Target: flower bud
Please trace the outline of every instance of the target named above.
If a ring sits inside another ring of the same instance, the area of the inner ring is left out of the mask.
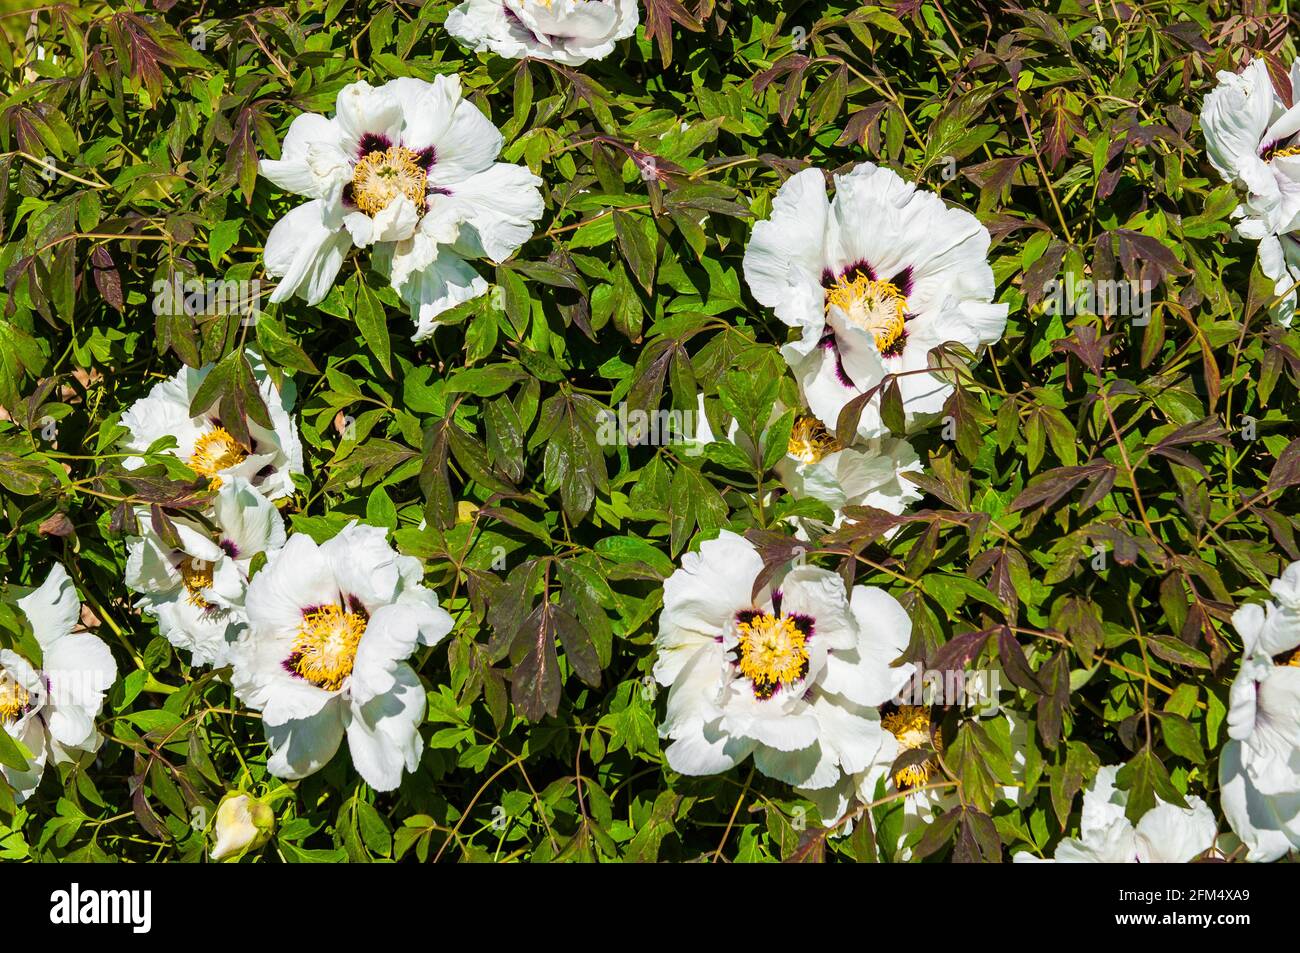
[[[245,793],[230,792],[222,800],[217,809],[214,826],[215,844],[211,856],[213,861],[237,860],[246,853],[258,849],[266,843],[274,829],[275,815],[270,807]]]

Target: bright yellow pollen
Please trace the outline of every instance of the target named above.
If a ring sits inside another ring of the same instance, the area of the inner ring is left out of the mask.
[[[901,752],[932,745],[936,751],[942,751],[942,743],[938,736],[931,737],[931,716],[928,706],[903,706],[882,718],[882,726],[895,737]],[[930,763],[909,765],[896,773],[894,780],[899,788],[909,788],[926,784],[930,775]]]
[[[1290,655],[1283,664],[1289,667],[1300,667],[1300,648],[1291,653]]]
[[[1300,147],[1294,146],[1275,151],[1271,154],[1270,159],[1290,157],[1300,155]]]
[[[891,282],[872,280],[861,275],[850,281],[841,276],[834,286],[826,291],[826,308],[838,307],[850,322],[872,335],[878,350],[883,353],[895,344],[903,334],[908,305],[899,288]]]
[[[218,426],[198,438],[188,462],[191,469],[210,480],[213,490],[221,485],[220,477],[216,475],[221,471],[237,465],[247,457],[248,453],[224,427]]]
[[[418,161],[416,153],[401,146],[393,146],[385,150],[370,152],[356,164],[353,177],[353,201],[361,211],[373,217],[400,196],[406,196],[421,214],[426,210],[427,174]]]
[[[17,720],[27,708],[30,700],[29,692],[20,684],[6,673],[0,672],[0,722],[9,723]]]
[[[186,557],[182,561],[178,568],[188,595],[189,604],[205,609],[212,607],[202,595],[204,589],[210,588],[213,582],[214,565],[204,560]]]
[[[788,455],[805,464],[814,464],[819,462],[826,456],[844,448],[827,430],[816,417],[808,415],[797,416],[792,429],[787,451]]]
[[[790,617],[777,618],[769,613],[763,613],[738,624],[740,660],[739,665],[742,675],[751,679],[757,691],[771,690],[780,684],[790,684],[806,675],[808,660],[805,635]]]
[[[329,691],[338,691],[352,672],[359,642],[366,629],[367,619],[363,615],[345,610],[340,606],[331,604],[306,614],[286,664],[295,672],[319,687]]]

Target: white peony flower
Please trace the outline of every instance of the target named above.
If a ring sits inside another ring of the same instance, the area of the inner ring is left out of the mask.
[[[232,649],[232,682],[240,699],[261,713],[271,751],[268,768],[276,777],[299,779],[320,770],[332,757],[346,734],[352,760],[363,779],[378,791],[397,788],[403,772],[416,770],[424,744],[418,730],[425,712],[425,691],[416,673],[405,661],[419,645],[433,646],[451,631],[452,619],[422,583],[423,569],[418,559],[399,555],[388,546],[383,528],[353,523],[323,545],[302,534],[292,536],[250,583],[245,601],[250,633]]]
[[[639,21],[639,7],[636,0],[466,0],[449,14],[446,21],[446,29],[465,46],[477,52],[491,51],[503,57],[551,60],[570,66],[579,66],[591,59],[599,60],[613,52],[616,42],[634,35]]]
[[[812,411],[832,431],[846,402],[879,384],[886,373],[904,374],[898,381],[908,419],[939,413],[952,388],[927,370],[929,350],[951,340],[974,351],[999,339],[1005,328],[1007,305],[993,303],[994,277],[987,260],[990,238],[986,229],[968,211],[947,207],[937,195],[918,189],[889,170],[867,162],[835,178],[836,196],[828,201],[822,172],[815,168],[804,170],[783,183],[774,200],[771,218],[757,224],[744,257],[744,274],[752,295],[802,336],[781,349],[796,374]],[[885,434],[877,398],[864,409],[858,432],[866,438]]]
[[[817,418],[811,415],[796,417],[786,455],[775,464],[775,471],[796,499],[807,497],[818,499],[833,510],[835,528],[844,523],[843,508],[851,506],[869,506],[897,515],[923,496],[918,487],[903,477],[903,473],[924,471],[918,454],[906,440],[889,437],[861,439],[846,447],[840,444]]]
[[[1288,108],[1274,89],[1264,58],[1256,58],[1239,74],[1220,72],[1218,86],[1206,97],[1200,117],[1210,162],[1226,181],[1246,191],[1246,200],[1238,210],[1238,216],[1259,224],[1238,227],[1244,236],[1258,238],[1263,234],[1280,235],[1300,228],[1300,105]],[[1300,89],[1300,61],[1291,67],[1291,84]]]
[[[43,657],[39,670],[13,649],[0,649],[0,721],[10,736],[25,745],[32,758],[24,772],[0,765],[19,802],[26,800],[37,788],[46,764],[74,762],[97,750],[103,740],[95,725],[106,692],[116,679],[116,664],[106,644],[93,633],[72,631],[80,618],[80,601],[63,565],[55,564],[42,585],[17,601],[31,625]]]
[[[504,140],[490,120],[462,95],[459,77],[439,75],[432,82],[400,77],[377,88],[360,81],[340,90],[333,119],[306,113],[294,119],[283,143],[281,160],[261,160],[260,173],[278,186],[309,199],[275,224],[264,249],[267,272],[282,279],[269,300],[282,302],[296,293],[314,305],[327,295],[349,246],[374,248],[375,264],[390,280],[417,321],[416,341],[432,335],[439,314],[486,291],[488,284],[465,259],[504,260],[533,235],[532,223],[542,215],[541,181],[524,166],[495,162]]]
[[[1060,863],[1187,863],[1214,847],[1218,835],[1216,819],[1210,809],[1199,797],[1188,796],[1186,809],[1161,801],[1141,817],[1135,827],[1124,814],[1129,793],[1116,789],[1115,782],[1120,766],[1104,766],[1085,790],[1079,837],[1062,840],[1051,860]],[[1012,857],[1015,862],[1029,863],[1046,861],[1022,851]]]
[[[870,506],[897,515],[923,496],[918,487],[903,477],[906,472],[923,472],[924,468],[917,453],[907,440],[888,437],[857,439],[848,447],[839,443],[828,428],[813,415],[804,413],[796,415],[785,455],[775,464],[774,469],[782,483],[795,499],[812,498],[825,503],[834,513],[833,527],[843,524],[843,508],[850,506]],[[698,400],[697,425],[693,446],[687,452],[695,451],[716,440],[706,415],[702,393]],[[752,445],[733,419],[726,438],[748,454]],[[778,404],[773,413],[773,421],[786,410]]]
[[[1219,771],[1222,808],[1233,830],[1247,848],[1249,861],[1274,861],[1300,846],[1300,617],[1300,562],[1291,564],[1271,586],[1275,600],[1264,605],[1246,605],[1235,611],[1232,622],[1243,640],[1243,661],[1229,692],[1228,739],[1221,753]]]
[[[143,535],[127,541],[126,586],[144,595],[137,606],[158,619],[160,631],[171,644],[190,653],[193,665],[225,666],[229,662],[229,647],[245,630],[247,618],[243,608],[251,563],[258,553],[271,553],[285,545],[286,537],[283,520],[275,506],[240,477],[222,483],[212,504],[211,528],[198,520],[182,517],[172,520],[181,546],[168,546],[153,528],[149,509],[141,508],[135,513]]]
[[[293,493],[291,474],[304,472],[303,453],[297,427],[291,415],[297,390],[289,379],[278,392],[257,355],[249,354],[250,364],[274,428],[268,430],[249,417],[247,423],[252,447],[243,446],[229,433],[219,416],[217,404],[194,417],[189,406],[214,364],[198,369],[184,367],[173,377],[156,384],[147,396],[135,402],[122,415],[121,423],[131,432],[123,441],[126,450],[141,453],[164,436],[175,436],[178,446],[168,451],[183,460],[193,470],[219,487],[225,477],[241,477],[269,499],[277,499]],[[127,469],[142,467],[143,458],[133,457],[123,461]]]
[[[913,666],[889,667],[909,642],[910,620],[896,600],[883,590],[858,585],[848,594],[841,578],[828,570],[799,565],[777,576],[754,597],[752,590],[763,563],[753,544],[733,532],[725,531],[682,558],[682,565],[665,583],[653,675],[670,689],[662,735],[673,740],[665,752],[671,768],[686,775],[705,775],[726,771],[751,755],[759,772],[803,789],[836,787],[845,776],[866,769],[883,741],[877,706],[897,692],[912,675]]]

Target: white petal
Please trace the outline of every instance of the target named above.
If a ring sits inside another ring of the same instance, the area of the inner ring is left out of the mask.
[[[456,251],[467,258],[487,258],[495,262],[504,261],[534,235],[533,223],[542,216],[544,207],[541,192],[542,180],[532,174],[525,166],[496,162],[486,170],[450,187],[450,194],[430,197],[431,214],[450,206],[450,214],[458,224]]]
[[[32,626],[35,637],[44,649],[71,632],[80,615],[80,603],[74,586],[65,569],[61,563],[54,563],[43,583],[29,594],[17,600]]]
[[[1218,74],[1219,84],[1206,98],[1201,111],[1201,123],[1210,162],[1226,181],[1234,182],[1245,158],[1256,156],[1270,121],[1275,96],[1265,61],[1257,57],[1239,75],[1223,72]]]
[[[751,293],[758,302],[773,309],[781,321],[801,332],[800,354],[808,354],[821,336],[824,311],[822,272],[826,258],[826,229],[830,205],[822,172],[811,167],[793,176],[783,184],[774,198],[771,217],[756,224],[743,258],[744,276]]]
[[[343,738],[348,711],[344,700],[334,697],[313,716],[274,725],[264,723],[266,737],[272,753],[267,762],[267,769],[276,777],[292,780],[308,776],[323,768],[335,754]]]
[[[760,745],[754,749],[754,761],[758,771],[769,777],[805,789],[820,789],[838,785],[844,777],[836,765],[835,756],[824,746],[815,742],[808,747],[792,751],[787,751]]]
[[[282,638],[295,633],[302,623],[304,609],[339,603],[340,597],[330,561],[313,540],[305,534],[292,535],[278,553],[268,556],[268,562],[250,583],[246,597],[246,608],[254,635],[262,639]]]
[[[813,710],[820,726],[819,743],[822,749],[830,753],[841,769],[848,774],[856,774],[869,768],[880,751],[884,735],[878,711],[873,707],[862,707],[822,691],[812,701]]]
[[[421,236],[416,235],[414,245],[424,248],[425,255],[436,254],[428,263],[408,272],[398,285],[398,262],[391,249],[385,254],[382,246],[376,250],[376,264],[382,270],[386,268],[393,270],[393,285],[407,305],[417,326],[413,341],[421,341],[431,336],[438,325],[437,317],[457,305],[486,293],[489,284],[466,261],[446,248],[439,248],[426,241],[421,245]]]
[[[669,660],[681,657],[677,650],[684,646],[691,648],[723,638],[733,631],[737,611],[753,607],[752,588],[763,564],[751,542],[730,531],[724,529],[716,539],[703,541],[698,553],[687,553],[682,558],[682,565],[664,583],[663,605],[655,644],[659,654],[654,675],[663,684],[671,684],[681,664]]]
[[[1166,803],[1160,803],[1141,818],[1136,826],[1138,859],[1145,863],[1187,863],[1214,846],[1217,835],[1217,823],[1211,809],[1198,797],[1190,796],[1186,798],[1189,808],[1185,809]]]
[[[419,608],[409,605],[388,605],[378,609],[370,618],[357,650],[350,683],[350,691],[355,700],[364,703],[393,689],[395,673],[406,667],[400,664],[412,654],[418,644],[422,614]]]
[[[820,684],[823,689],[862,705],[876,706],[895,698],[916,672],[914,663],[892,666],[910,644],[911,622],[901,604],[882,588],[854,586],[851,596],[851,608],[857,624],[858,640],[854,649],[832,651]]]
[[[1241,761],[1242,743],[1234,740],[1226,743],[1220,756],[1219,778],[1221,807],[1233,831],[1248,848],[1247,859],[1252,862],[1270,862],[1278,859],[1300,845],[1300,792],[1285,795],[1267,796],[1260,793],[1247,776]]]
[[[344,164],[345,157],[340,148],[338,131],[333,121],[321,115],[304,113],[293,120],[283,142],[280,160],[262,159],[259,164],[259,172],[274,184],[287,191],[313,198],[322,198],[333,180],[345,175]],[[322,156],[335,156],[336,162],[321,164]],[[316,162],[310,161],[314,150]]]
[[[398,143],[403,119],[401,104],[391,90],[384,87],[376,88],[363,81],[350,84],[341,89],[336,100],[336,122],[342,147],[352,155],[359,157],[361,140],[367,135],[380,136],[394,144]]]
[[[452,188],[474,175],[490,168],[502,148],[503,138],[500,132],[486,116],[471,102],[461,99],[454,107],[451,120],[445,131],[434,143],[435,157],[428,174],[430,186]]]
[[[324,299],[332,286],[351,241],[346,231],[328,227],[324,220],[325,208],[321,200],[312,200],[292,210],[276,223],[267,239],[264,255],[267,274],[281,279],[270,298],[273,303],[282,302],[297,293],[313,306]]]
[[[352,704],[353,717],[347,729],[349,747],[354,765],[363,779],[377,791],[392,791],[399,785],[403,770],[414,772],[418,766],[424,743],[417,729],[424,718],[426,701],[424,689],[414,671],[405,664],[397,666],[392,692],[374,697],[363,704]]]
[[[1095,777],[1085,789],[1081,817],[1081,833],[1086,840],[1108,828],[1117,821],[1125,818],[1125,809],[1127,802],[1127,793],[1118,789],[1115,784],[1120,765],[1102,766]]]
[[[86,748],[91,744],[96,734],[95,719],[102,707],[104,695],[116,679],[117,667],[110,651],[104,641],[89,633],[77,633],[62,638],[44,649],[43,667],[49,686],[49,701],[42,713],[52,737],[66,747]]]
[[[700,776],[724,773],[743,761],[754,749],[754,743],[748,739],[738,738],[719,732],[716,726],[700,724],[676,738],[664,751],[669,765],[673,770],[683,775]]]
[[[857,624],[849,604],[842,577],[830,570],[808,565],[801,565],[793,568],[779,580],[782,614],[805,616],[814,623],[813,641],[831,650],[850,649],[857,647],[859,637]]]
[[[381,87],[399,103],[403,117],[403,125],[400,136],[402,146],[418,154],[433,146],[437,141],[445,137],[455,109],[461,98],[460,80],[457,75],[439,74],[430,82],[415,78],[406,77],[396,78]]]

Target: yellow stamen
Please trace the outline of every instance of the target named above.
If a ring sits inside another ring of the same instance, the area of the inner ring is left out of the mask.
[[[9,723],[16,721],[24,713],[30,701],[30,693],[7,673],[0,672],[0,722]]]
[[[1300,147],[1294,146],[1274,151],[1269,158],[1273,159],[1289,157],[1300,155]]]
[[[833,307],[839,308],[850,322],[873,336],[878,351],[885,354],[903,335],[908,306],[907,301],[897,286],[888,281],[876,281],[860,275],[850,281],[845,277],[839,278],[834,286],[826,291],[826,307],[828,311]]]
[[[901,752],[932,745],[937,753],[942,751],[942,742],[938,735],[931,737],[931,715],[928,707],[904,705],[882,718],[882,726],[894,736]],[[911,788],[925,784],[929,779],[931,767],[929,762],[907,766],[896,773],[894,780],[898,788]]]
[[[797,417],[792,428],[787,451],[788,455],[805,464],[814,464],[820,462],[825,456],[843,449],[842,445],[831,435],[818,419],[810,415],[802,415]]]
[[[779,685],[799,681],[807,672],[809,656],[806,645],[806,635],[789,616],[778,618],[769,613],[762,613],[738,624],[740,658],[739,665],[741,674],[752,680],[756,693],[765,698]]]
[[[186,557],[181,562],[178,568],[188,594],[187,598],[189,603],[203,609],[211,608],[210,604],[203,596],[202,592],[212,586],[214,569],[213,565],[207,561],[195,558]]]
[[[1282,664],[1289,667],[1300,667],[1300,649],[1297,649],[1290,654]]]
[[[221,483],[219,472],[237,465],[247,457],[248,451],[223,427],[218,426],[198,438],[188,462],[191,469],[210,480],[213,489],[219,488]]]
[[[337,605],[332,604],[320,607],[306,614],[285,666],[326,691],[338,691],[352,672],[359,642],[366,629],[367,619],[363,614],[347,611]]]
[[[353,201],[361,211],[373,217],[400,196],[406,196],[422,215],[426,209],[427,173],[418,161],[416,153],[401,146],[394,146],[385,150],[370,152],[357,163],[353,177]]]

